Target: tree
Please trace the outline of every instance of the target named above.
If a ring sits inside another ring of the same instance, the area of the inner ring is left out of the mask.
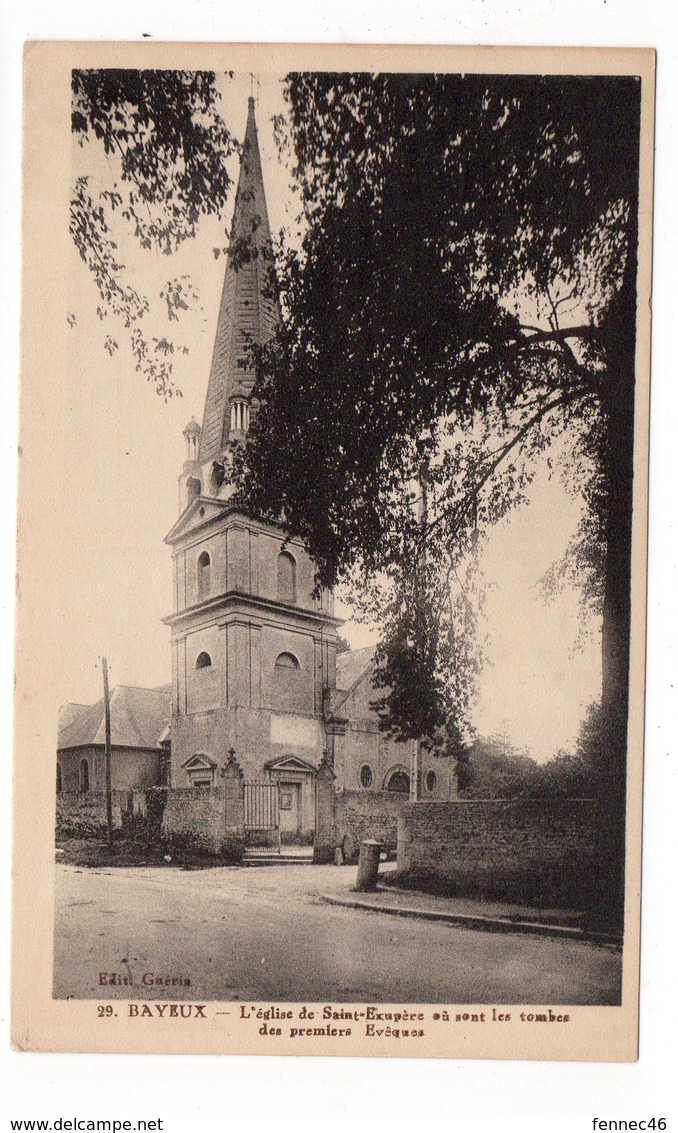
[[[241,469],[251,505],[264,514],[280,515],[289,531],[304,538],[326,586],[349,575],[357,561],[367,573],[392,568],[402,554],[401,529],[408,527],[410,552],[403,574],[412,577],[422,552],[458,565],[458,549],[517,502],[556,436],[571,443],[577,482],[589,505],[579,559],[603,612],[603,728],[609,823],[601,836],[600,859],[617,918],[622,908],[626,733],[628,690],[640,81],[630,78],[600,78],[294,74],[287,78],[289,124],[306,224],[303,247],[288,250],[279,276],[285,317],[276,340],[258,354],[260,407]],[[404,518],[403,503],[423,466],[438,478],[424,525]],[[407,658],[405,627],[391,656],[391,678]],[[414,650],[420,673],[426,673],[425,648]]]
[[[375,652],[374,687],[382,693],[372,702],[378,713],[381,729],[397,741],[418,740],[438,755],[453,758],[470,729],[469,712],[476,695],[476,678],[482,667],[482,642],[477,620],[483,596],[476,578],[475,559],[461,567],[461,553],[451,554],[439,544],[428,550],[425,561],[412,563],[405,540],[398,563],[389,564],[389,585],[357,579],[351,590],[353,611],[366,610],[369,620],[380,625],[380,639]],[[376,591],[370,603],[365,596]]]
[[[526,752],[515,748],[501,735],[486,738],[477,736],[465,751],[466,759],[462,761],[463,781],[459,785],[460,792],[466,798],[495,798],[514,799],[524,797],[534,797],[542,768]]]
[[[117,325],[106,338],[105,347],[111,355],[118,349],[121,329],[127,331],[136,366],[166,399],[175,392],[172,356],[179,347],[165,334],[149,338],[142,328],[150,307],[149,297],[139,292],[127,278],[114,231],[120,223],[144,250],[155,250],[169,256],[186,240],[195,236],[201,217],[214,213],[221,215],[232,183],[225,164],[237,146],[218,113],[219,94],[214,72],[147,71],[106,69],[72,71],[72,131],[80,148],[87,151],[87,172],[75,176],[70,207],[70,232],[80,256],[92,274],[99,295],[98,316],[103,320],[111,316]],[[186,275],[169,280],[159,295],[167,320],[174,323],[197,297],[190,279]],[[99,183],[95,171],[105,156],[105,178]]]
[[[517,750],[507,741],[505,735],[497,735],[486,738],[477,736],[463,750],[463,758],[458,761],[461,772],[459,788],[464,797],[481,798],[559,798],[584,799],[597,796],[601,768],[600,763],[600,704],[594,703],[589,706],[581,725],[574,751],[560,750],[545,763],[540,765],[523,750]]]

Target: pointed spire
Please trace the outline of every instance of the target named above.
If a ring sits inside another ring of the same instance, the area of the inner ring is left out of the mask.
[[[266,293],[269,281],[271,236],[267,212],[255,117],[255,98],[248,99],[248,115],[225,274],[201,434],[199,459],[201,464],[220,459],[230,437],[245,431],[249,415],[249,399],[255,375],[246,364],[249,342],[263,343],[273,335],[279,316],[278,303]]]

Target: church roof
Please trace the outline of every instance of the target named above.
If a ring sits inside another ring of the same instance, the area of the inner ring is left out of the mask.
[[[201,434],[199,460],[202,465],[210,460],[220,459],[228,439],[231,398],[238,395],[248,397],[254,381],[254,373],[242,364],[246,358],[250,342],[263,343],[273,335],[279,316],[278,301],[267,293],[271,282],[271,242],[254,110],[254,99],[250,98],[228,254]]]
[[[159,748],[162,737],[166,734],[171,718],[171,686],[150,689],[118,685],[111,692],[111,746],[134,747],[145,749]],[[103,745],[105,741],[105,721],[104,702],[103,698],[91,706],[71,705],[64,707],[81,709],[73,716],[70,712],[60,713],[57,750],[93,745]]]
[[[336,686],[339,691],[349,691],[364,674],[371,664],[375,651],[375,646],[369,646],[356,650],[347,650],[337,655],[336,669],[337,671]]]
[[[78,717],[87,710],[89,706],[83,704],[71,702],[68,702],[60,706],[59,710],[58,725],[60,731],[68,726]]]

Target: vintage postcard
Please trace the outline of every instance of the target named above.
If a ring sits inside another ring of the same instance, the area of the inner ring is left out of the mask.
[[[637,1057],[651,261],[654,52],[642,50],[412,48],[35,42],[25,47],[22,338],[14,795],[13,1043],[18,1050],[356,1055],[627,1061]]]

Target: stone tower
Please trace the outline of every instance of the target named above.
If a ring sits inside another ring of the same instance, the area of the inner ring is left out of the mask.
[[[314,596],[314,565],[299,540],[285,541],[285,531],[248,513],[234,500],[231,486],[224,477],[224,453],[231,441],[244,438],[248,429],[254,376],[247,364],[248,343],[264,343],[273,333],[280,313],[270,285],[270,235],[253,102],[251,98],[202,428],[192,421],[184,431],[189,454],[179,481],[181,515],[165,539],[172,548],[174,571],[174,612],[166,619],[172,638],[172,784],[177,787],[213,784],[232,747],[248,781],[278,781],[286,806],[280,817],[290,833],[311,834],[314,822],[314,774],[326,745],[323,709],[329,690],[335,687],[337,627],[331,593]]]

